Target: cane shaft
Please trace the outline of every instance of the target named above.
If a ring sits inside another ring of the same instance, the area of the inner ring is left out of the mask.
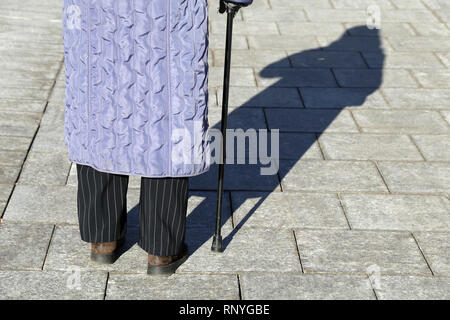
[[[226,35],[224,77],[223,86],[222,109],[221,126],[222,142],[220,148],[220,154],[219,159],[221,160],[219,164],[217,201],[215,233],[213,241],[212,251],[222,252],[222,239],[221,235],[223,191],[224,191],[224,172],[226,160],[226,136],[228,113],[229,84],[230,80],[231,56],[232,38],[234,10],[227,10],[227,26]]]

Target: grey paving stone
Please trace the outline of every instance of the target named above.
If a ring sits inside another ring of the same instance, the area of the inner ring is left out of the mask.
[[[287,60],[287,56],[285,50],[233,50],[233,56],[231,62],[232,67],[265,67],[270,65],[272,67],[290,67],[289,61]],[[214,66],[220,67],[224,65],[224,50],[219,49],[214,51]]]
[[[429,269],[410,233],[406,232],[356,231],[324,230],[296,230],[295,233],[303,268],[306,273],[313,272],[344,273],[368,273],[373,267],[379,268],[381,274],[431,274]]]
[[[323,108],[327,109],[331,108],[342,109],[346,107],[356,107],[379,108],[388,108],[388,105],[378,90],[377,92],[375,88],[301,88],[300,91],[302,95],[306,108]]]
[[[2,253],[0,256],[0,269],[33,269],[40,270],[43,264],[54,226],[47,224],[19,224],[7,222],[0,223],[0,252]]]
[[[379,300],[446,300],[450,299],[450,278],[438,277],[403,276],[382,276],[380,279],[380,289],[375,290]]]
[[[225,165],[225,169],[224,186],[225,190],[249,190],[260,191],[265,190],[270,191],[275,190],[279,190],[279,183],[277,175],[261,175],[261,168],[267,168],[271,165],[249,164],[247,160],[245,164],[229,164]],[[193,190],[217,190],[217,185],[218,169],[217,165],[213,165],[208,172],[201,175],[190,178],[189,183],[189,188]],[[272,166],[277,169],[278,164],[276,163]]]
[[[353,23],[343,23],[346,29],[348,34],[354,36],[365,36],[380,37],[380,35],[384,37],[388,37],[392,35],[407,36],[414,36],[417,34],[412,27],[407,23],[390,22],[382,21],[381,29],[377,29],[361,28],[361,24],[352,22]]]
[[[448,23],[449,21],[450,23],[450,10],[448,9],[446,10],[437,10],[436,13],[440,18],[443,21]]]
[[[450,135],[416,135],[412,137],[416,143],[424,156],[426,160],[433,161],[450,161]]]
[[[285,21],[307,21],[305,14],[303,10],[292,10],[288,8],[278,7],[272,7],[272,10],[265,8],[253,8],[250,10],[242,10],[243,19],[247,22],[258,21],[262,21],[267,22],[284,20]]]
[[[415,232],[414,234],[418,242],[420,247],[423,251],[426,258],[431,268],[436,275],[450,275],[450,233],[446,232]]]
[[[11,136],[15,136],[32,137],[35,133],[37,129],[38,125],[37,121],[22,120],[21,118],[13,119],[4,118],[0,118],[0,135]],[[17,116],[20,117],[20,115]]]
[[[397,134],[401,133],[414,134],[432,134],[447,133],[449,130],[448,126],[437,112],[433,111],[426,111],[418,110],[414,111],[410,110],[360,110],[354,109],[352,112],[358,124],[363,132],[372,133],[393,133]]]
[[[54,89],[50,98],[44,114],[43,115],[41,121],[41,126],[50,126],[53,128],[57,127],[58,128],[64,127],[64,123],[65,103],[64,101],[65,97],[65,91],[54,93],[59,89]]]
[[[282,35],[301,35],[305,36],[318,35],[322,35],[333,36],[338,37],[345,33],[345,27],[340,23],[327,23],[309,22],[287,21],[281,20],[276,22]]]
[[[57,153],[35,152],[30,152],[19,179],[19,184],[36,185],[65,185],[71,164],[70,160],[68,158],[67,153]],[[49,165],[50,162],[53,165]]]
[[[31,149],[31,153],[45,152],[54,153],[67,153],[67,148],[64,142],[64,126],[56,126],[46,125],[45,122],[43,126],[42,123],[36,135]]]
[[[16,110],[12,111],[9,111],[1,112],[1,120],[6,121],[13,121],[18,122],[22,121],[26,122],[39,123],[40,120],[42,115],[40,112],[20,112]]]
[[[254,74],[252,68],[236,67],[233,70],[233,76],[230,75],[230,85],[235,86],[256,86]],[[208,85],[213,86],[219,86],[223,84],[223,75],[224,67],[210,67],[209,72],[208,81]]]
[[[364,26],[366,19],[365,8],[362,10],[351,10],[341,9],[343,10],[326,9],[306,8],[305,10],[307,15],[312,22],[357,22]]]
[[[245,35],[241,35],[237,34],[233,36],[233,41],[232,43],[233,49],[249,49],[248,44]],[[217,37],[212,36],[209,40],[209,47],[212,49],[224,49],[225,47],[225,42],[222,37]]]
[[[53,18],[56,19],[60,18],[58,14],[55,11],[52,15],[48,12],[35,12],[19,11],[11,10],[5,9],[7,10],[2,10],[2,14],[6,15],[7,16],[16,16],[24,18],[32,19],[45,20],[49,20]]]
[[[48,34],[30,33],[30,34],[22,32],[16,32],[12,31],[7,33],[0,33],[0,40],[5,41],[12,39],[16,41],[24,41],[32,43],[47,43],[58,44],[62,43],[62,37],[58,34]]]
[[[439,10],[440,9],[448,9],[450,8],[450,4],[447,1],[443,0],[422,0],[424,4],[428,5],[431,9]]]
[[[380,8],[385,9],[394,9],[395,7],[387,0],[331,0],[331,4],[332,3],[334,8],[339,9],[366,9],[369,5],[373,5],[375,4],[379,6]]]
[[[21,166],[23,162],[26,155],[26,151],[9,151],[1,150],[0,155],[0,165]]]
[[[88,273],[84,272],[78,273],[76,269],[68,270],[66,272],[58,271],[0,271],[0,296],[6,300],[87,300],[103,300],[107,276],[107,272],[100,272]]]
[[[13,184],[0,184],[0,202],[5,202],[7,201],[14,186]]]
[[[36,89],[49,92],[54,82],[53,80],[46,80],[24,79],[0,79],[0,86],[3,88],[9,87],[10,88],[29,88]]]
[[[436,54],[444,64],[448,67],[450,66],[450,52],[440,52],[436,53]]]
[[[7,166],[3,165],[1,166],[0,167],[0,184],[11,184],[16,182],[18,175],[20,171],[20,166]]]
[[[42,89],[28,88],[24,89],[20,88],[6,88],[2,87],[4,88],[0,88],[0,99],[14,99],[37,100],[46,100],[48,96],[48,91],[40,90]]]
[[[66,185],[71,186],[77,186],[78,183],[77,178],[77,174],[76,163],[71,163],[71,165],[70,169],[69,174]]]
[[[431,53],[425,52],[416,52],[412,53],[406,52],[389,52],[389,54],[383,56],[378,53],[367,52],[363,52],[364,59],[366,60],[370,68],[391,68],[425,68],[438,69],[442,68],[442,65],[436,57],[436,56]]]
[[[278,50],[297,50],[297,52],[301,52],[307,50],[313,49],[317,49],[319,45],[316,38],[310,35],[309,36],[289,35],[248,35],[247,37],[250,49],[256,49],[254,50],[264,49],[269,50],[275,48]],[[234,36],[233,38],[233,48],[234,46]],[[268,14],[266,12],[264,16]]]
[[[275,87],[270,86],[270,87],[230,87],[229,106],[234,107],[293,107],[297,108],[304,107],[297,88],[289,88]],[[218,104],[222,107],[222,94],[218,96]],[[222,86],[217,89],[222,93]],[[221,112],[221,108],[217,111]]]
[[[44,80],[51,80],[55,79],[56,75],[56,71],[35,71],[31,70],[29,71],[25,68],[20,69],[2,70],[2,76],[6,77],[7,78],[18,79],[27,78],[25,79]],[[20,98],[20,95],[19,97],[16,98]]]
[[[78,223],[77,213],[76,188],[65,186],[39,186],[17,185],[15,188],[4,216],[5,221],[35,222],[40,223],[46,223],[65,224],[67,223],[74,224]]]
[[[292,51],[288,50],[289,55],[289,59],[294,67],[309,68],[356,68],[367,69],[367,66],[362,58],[361,54],[356,52],[336,52],[312,51],[314,50],[299,53],[296,51]]]
[[[404,0],[400,1],[395,2],[395,6],[399,9],[422,9],[426,9],[425,5],[424,4],[421,0]],[[427,0],[423,1],[426,2]]]
[[[52,72],[56,74],[59,69],[60,65],[60,61],[54,61],[37,63],[29,61],[18,61],[14,59],[10,59],[7,61],[0,61],[0,65],[3,69],[13,71],[20,70],[24,71],[27,70],[35,74],[41,73]]]
[[[333,70],[338,82],[341,87],[354,87],[359,88],[363,87],[376,88],[382,87],[389,88],[418,88],[418,84],[412,77],[408,70],[388,69],[382,71],[378,70],[346,69],[335,69]]]
[[[380,162],[378,165],[385,180],[391,192],[424,193],[448,193],[450,190],[450,167],[448,163],[414,162],[410,163],[402,162]]]
[[[29,112],[35,112],[39,113],[43,111],[46,105],[46,101],[34,101],[10,99],[4,99],[0,100],[0,111],[6,111]]]
[[[205,272],[224,273],[247,272],[276,272],[301,271],[292,231],[286,230],[282,230],[247,228],[243,228],[234,233],[223,232],[225,247],[224,253],[215,253],[211,252],[212,233],[208,233],[209,237],[205,237],[201,229],[187,230],[190,234],[188,241],[192,253],[188,260],[176,271],[180,273]]]
[[[385,192],[387,190],[374,164],[370,162],[342,161],[337,161],[329,160],[325,161],[317,160],[294,161],[290,160],[280,160],[280,171],[281,183],[283,190],[318,191],[345,192]]]
[[[337,85],[333,75],[330,70],[322,68],[318,69],[308,68],[310,69],[298,68],[266,68],[263,70],[257,72],[256,79],[258,86],[288,87],[336,87]]]
[[[279,135],[279,155],[280,159],[294,160],[307,159],[324,159],[320,148],[317,142],[316,134],[303,133],[299,133],[281,132]]]
[[[320,143],[326,159],[345,160],[424,160],[417,149],[413,144],[408,136],[404,135],[363,134],[324,134],[320,136]]]
[[[450,44],[446,37],[439,39],[436,37],[412,37],[408,38],[402,37],[390,37],[390,42],[396,51],[414,52],[435,51],[450,51]],[[411,20],[412,22],[418,20]]]
[[[413,70],[413,73],[423,87],[428,88],[450,88],[450,70],[428,70]]]
[[[309,274],[291,274],[271,273],[269,274],[244,274],[240,276],[240,280],[243,300],[374,300],[375,296],[367,278],[363,276],[351,275],[331,275]]]
[[[108,285],[106,295],[106,299],[111,300],[127,300],[131,299],[144,300],[156,300],[154,299],[169,300],[174,299],[179,300],[183,300],[187,299],[192,300],[239,300],[239,286],[236,275],[197,275],[193,274],[173,275],[167,278],[161,277],[153,277],[146,275],[133,275],[111,274],[108,280]]]
[[[325,0],[303,0],[301,3],[293,2],[290,0],[270,0],[270,4],[271,3],[273,7],[294,8],[296,9],[301,8],[321,8],[326,9],[331,8],[331,5],[329,1]]]
[[[433,14],[430,10],[423,8],[423,10],[408,7],[406,8],[402,8],[402,10],[387,10],[383,11],[383,21],[390,22],[415,22],[434,23],[438,23],[439,21]]]
[[[251,21],[252,22],[238,20],[233,23],[233,34],[239,35],[256,34],[260,34],[262,31],[265,34],[279,34],[277,27],[276,22]],[[217,34],[222,35],[226,33],[226,18],[221,20],[215,20],[211,21],[210,28],[210,34],[213,35]]]
[[[417,108],[422,109],[424,108],[449,109],[449,104],[445,102],[450,99],[450,89],[407,89],[387,88],[383,90],[387,98],[391,105],[395,108]]]
[[[282,132],[353,132],[359,132],[348,110],[311,110],[277,109],[267,109],[266,112],[269,129],[278,129]]]
[[[3,153],[3,150],[16,151],[24,151],[28,150],[31,142],[31,139],[26,137],[18,137],[4,136],[0,136],[0,148]]]
[[[447,121],[447,122],[450,126],[450,111],[441,111],[441,113],[446,121]]]
[[[113,265],[107,265],[99,264],[90,261],[90,244],[81,240],[78,226],[57,226],[49,249],[46,261],[44,266],[44,270],[66,270],[69,268],[78,268],[82,271],[111,271],[131,273],[146,273],[147,261],[148,255],[136,244],[138,237],[138,230],[135,228],[129,228],[126,237],[126,242],[121,250],[119,259]]]
[[[242,224],[243,227],[287,228],[313,228],[336,229],[349,229],[337,196],[333,194],[313,194],[289,192],[255,193],[257,192],[232,192],[231,195],[233,211],[233,221],[236,226]]]
[[[412,25],[417,32],[422,36],[436,37],[449,37],[450,35],[450,30],[448,29],[444,23],[416,23],[412,22]]]
[[[131,189],[139,189],[141,185],[141,177],[137,176],[130,176],[129,179],[129,186],[127,186]]]
[[[2,216],[6,207],[6,202],[1,202],[0,200],[0,216]]]
[[[368,229],[391,230],[442,230],[446,231],[450,230],[450,202],[446,197],[433,196],[399,195],[375,195],[353,194],[342,194],[341,197],[346,210],[346,214],[352,229]]]

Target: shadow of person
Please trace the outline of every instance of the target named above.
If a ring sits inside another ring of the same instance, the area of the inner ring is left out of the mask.
[[[299,160],[310,157],[306,152],[313,151],[316,142],[322,133],[334,126],[338,126],[345,131],[345,122],[341,123],[340,117],[347,116],[354,127],[356,126],[345,108],[362,106],[370,95],[381,86],[383,74],[384,54],[378,29],[369,30],[366,26],[357,26],[345,31],[340,38],[325,47],[298,52],[264,67],[259,74],[261,80],[276,79],[270,85],[259,91],[237,108],[229,108],[228,129],[258,130],[263,129],[273,130],[279,128],[279,160],[280,168],[276,175],[260,175],[260,169],[266,165],[256,164],[249,164],[249,139],[246,140],[245,164],[236,164],[238,158],[243,156],[236,153],[236,143],[233,156],[227,155],[225,174],[224,212],[222,222],[222,226],[233,224],[233,228],[224,229],[224,234],[229,233],[224,239],[224,249],[228,245],[233,237],[263,203],[271,192],[280,191],[280,183]],[[193,208],[187,218],[187,240],[190,253],[194,252],[201,246],[211,239],[214,234],[218,169],[215,163],[208,172],[202,175],[190,178],[190,208]],[[210,124],[215,120],[220,120],[220,108],[209,107]],[[242,206],[245,210],[244,214],[240,212],[239,217],[233,216],[232,224],[230,212],[234,212]],[[233,98],[237,98],[236,93],[243,88],[232,87],[230,91]],[[220,122],[216,122],[212,128],[220,131]],[[269,131],[268,136],[269,155],[272,152]],[[278,212],[273,211],[273,222],[277,219]],[[227,135],[228,142],[234,138]],[[319,156],[323,160],[320,151],[316,150]],[[243,206],[248,201],[251,205]]]

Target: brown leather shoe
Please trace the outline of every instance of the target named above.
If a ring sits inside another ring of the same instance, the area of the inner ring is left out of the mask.
[[[188,250],[186,246],[184,246],[183,250],[180,254],[171,256],[156,256],[148,253],[148,268],[147,273],[153,275],[170,275],[174,273],[179,266],[187,260],[188,256]]]
[[[91,260],[98,263],[107,264],[113,264],[117,257],[117,252],[120,247],[124,242],[123,238],[117,241],[98,243],[91,243]]]

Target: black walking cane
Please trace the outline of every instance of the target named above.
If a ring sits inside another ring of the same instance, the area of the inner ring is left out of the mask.
[[[249,6],[254,0],[220,0],[219,13],[227,12],[227,25],[226,36],[225,57],[224,72],[223,91],[222,108],[221,127],[222,141],[220,149],[221,153],[219,157],[220,161],[219,166],[218,183],[216,219],[215,232],[211,250],[217,252],[223,252],[221,231],[222,209],[222,203],[224,183],[224,169],[226,158],[226,134],[228,111],[229,84],[230,76],[231,54],[232,41],[233,21],[235,15],[241,7]]]

